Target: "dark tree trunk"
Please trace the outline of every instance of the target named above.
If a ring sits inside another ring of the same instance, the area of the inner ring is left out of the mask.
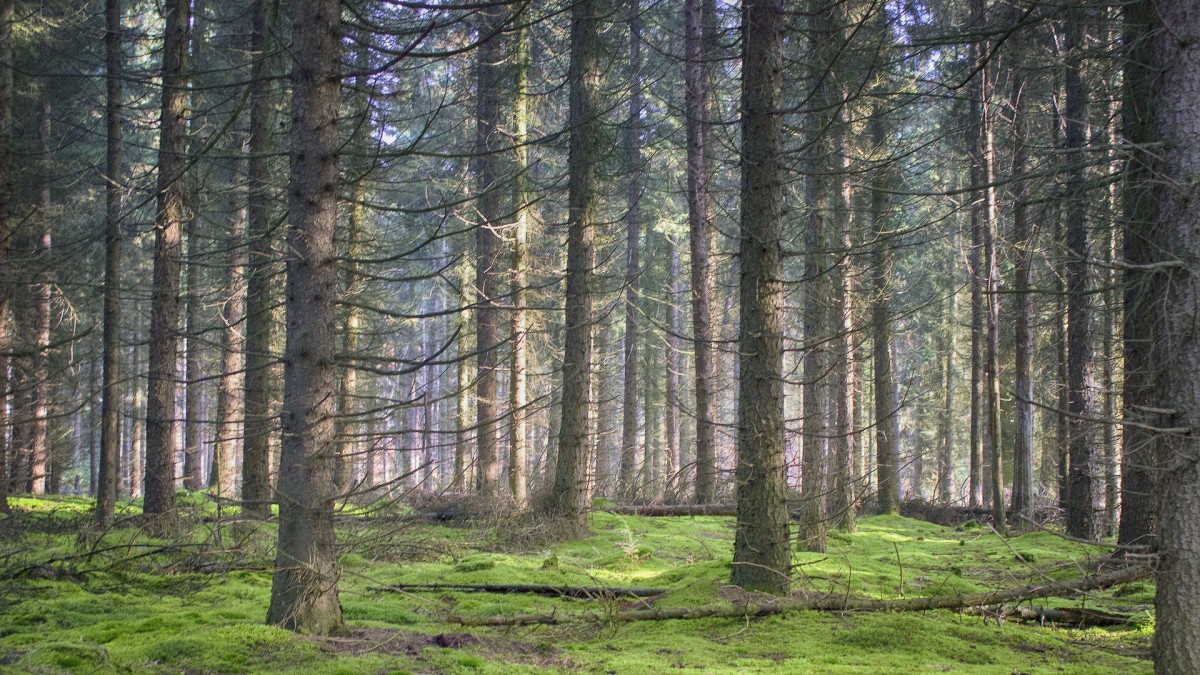
[[[872,254],[872,276],[874,296],[871,309],[874,368],[874,387],[876,418],[876,447],[878,480],[877,501],[879,513],[894,515],[899,514],[899,475],[900,463],[899,440],[899,414],[895,378],[893,371],[892,328],[890,312],[891,290],[889,282],[891,265],[887,251],[889,244],[889,201],[886,178],[878,177],[871,194],[872,235],[874,239]],[[883,121],[877,117],[871,121],[871,138],[876,147],[886,142]],[[876,168],[876,174],[881,173],[887,169]]]
[[[5,351],[9,351],[12,337],[9,328],[9,304],[12,293],[12,283],[8,252],[13,231],[12,214],[15,189],[12,160],[13,96],[13,38],[14,0],[0,0],[0,345]],[[9,398],[9,360],[6,354],[0,360],[0,431],[7,427]],[[10,512],[7,497],[9,483],[7,474],[8,460],[5,451],[9,449],[4,432],[0,432],[0,512]]]
[[[202,337],[203,329],[201,320],[200,261],[202,257],[200,242],[200,218],[192,218],[186,224],[185,280],[184,335],[184,432],[182,488],[191,492],[201,487],[202,404]],[[219,455],[214,449],[207,487],[216,487],[220,469],[217,465]]]
[[[1147,149],[1154,138],[1150,106],[1155,74],[1148,61],[1148,41],[1144,39],[1152,20],[1152,5],[1148,0],[1124,4],[1124,18],[1128,27],[1125,43],[1129,50],[1124,63],[1123,133],[1129,146],[1122,187],[1123,257],[1130,267],[1124,271],[1123,374],[1124,421],[1135,423],[1123,426],[1121,467],[1121,506],[1118,542],[1122,544],[1145,545],[1153,542],[1157,528],[1156,479],[1155,464],[1159,456],[1160,436],[1151,427],[1164,426],[1162,416],[1153,412],[1159,408],[1156,387],[1164,372],[1162,360],[1155,355],[1157,306],[1163,297],[1165,274],[1150,267],[1158,258],[1155,197],[1153,193],[1154,155]]]
[[[695,452],[696,475],[695,496],[698,503],[710,503],[716,498],[716,447],[714,394],[715,372],[711,302],[714,283],[711,260],[713,210],[711,188],[713,171],[709,136],[711,109],[711,67],[708,60],[715,57],[715,0],[685,0],[685,103],[687,123],[687,186],[691,259],[690,269],[696,405],[695,409],[696,425]]]
[[[244,389],[243,403],[242,498],[244,512],[261,517],[270,516],[272,496],[270,482],[271,388],[272,294],[271,278],[274,265],[270,213],[271,196],[268,183],[270,168],[268,157],[271,147],[272,110],[274,94],[269,78],[268,55],[272,48],[265,0],[255,0],[251,17],[251,53],[254,58],[250,110],[247,210],[247,248]]]
[[[183,173],[185,169],[186,119],[188,113],[187,64],[190,6],[188,0],[171,0],[164,7],[165,27],[162,70],[162,103],[155,230],[155,242],[148,371],[144,513],[170,521],[175,508],[175,439],[177,370],[182,234],[185,219]]]
[[[1017,516],[1032,517],[1036,479],[1034,473],[1034,423],[1032,370],[1034,357],[1033,326],[1033,234],[1028,212],[1025,175],[1028,169],[1029,126],[1027,116],[1026,70],[1017,60],[1019,51],[1013,50],[1009,63],[1011,90],[1009,103],[1012,110],[1013,153],[1012,158],[1012,204],[1013,246],[1015,258],[1013,287],[1016,305],[1014,358],[1015,362],[1015,412],[1016,434],[1013,455],[1013,476],[1012,509]],[[1007,14],[1014,20],[1019,19],[1019,7],[1014,3]]]
[[[1070,417],[1068,423],[1069,498],[1067,504],[1067,532],[1078,538],[1091,539],[1097,536],[1095,512],[1096,496],[1092,473],[1096,467],[1096,451],[1093,424],[1090,420],[1095,417],[1095,363],[1091,338],[1091,303],[1088,265],[1090,246],[1084,198],[1085,182],[1084,172],[1087,116],[1087,96],[1081,70],[1083,42],[1081,17],[1076,16],[1066,21],[1064,45],[1066,61],[1065,84],[1065,147],[1069,164],[1067,177],[1066,248],[1067,257],[1068,383]]]
[[[588,437],[591,384],[593,303],[592,288],[595,230],[599,216],[599,196],[596,164],[602,141],[600,78],[601,74],[600,21],[601,12],[597,0],[581,0],[573,6],[571,23],[570,100],[568,122],[570,133],[568,168],[568,226],[562,402],[558,449],[552,491],[548,505],[549,512],[581,529],[586,526],[587,502]]]
[[[782,382],[782,271],[783,168],[781,164],[783,120],[781,112],[783,75],[782,34],[784,19],[778,0],[748,0],[743,7],[743,46],[740,282],[738,448],[736,487],[738,510],[731,582],[743,588],[782,594],[790,589],[790,552],[788,526]]]
[[[632,497],[635,490],[635,469],[638,435],[638,374],[637,370],[638,346],[638,280],[640,272],[639,251],[642,188],[641,121],[642,97],[640,76],[641,66],[641,39],[640,0],[630,0],[629,19],[630,43],[630,94],[628,120],[624,131],[628,182],[626,198],[625,325],[623,349],[623,382],[622,431],[619,478],[619,493],[626,497]],[[645,445],[649,446],[649,429],[647,429]]]
[[[337,223],[338,162],[341,142],[337,121],[340,99],[340,3],[336,0],[297,0],[293,7],[292,135],[287,268],[287,301],[283,425],[278,492],[279,506],[279,533],[268,623],[310,634],[327,635],[343,631],[343,617],[338,597],[336,539],[333,527],[333,472],[336,447],[333,435],[336,274],[335,232]]]
[[[1174,410],[1173,425],[1180,428],[1162,435],[1161,456],[1162,482],[1159,488],[1159,567],[1156,590],[1155,671],[1162,674],[1200,673],[1200,539],[1200,378],[1200,343],[1197,339],[1196,307],[1200,306],[1200,231],[1196,208],[1200,195],[1200,111],[1195,104],[1200,98],[1200,3],[1196,0],[1172,0],[1149,3],[1150,32],[1142,38],[1148,40],[1148,71],[1157,75],[1152,89],[1150,118],[1161,142],[1153,146],[1159,158],[1159,171],[1153,175],[1139,174],[1152,182],[1156,206],[1155,235],[1157,262],[1170,263],[1163,294],[1152,301],[1163,334],[1155,336],[1162,347],[1162,377],[1160,381],[1162,407]]]
[[[480,220],[475,229],[476,254],[474,287],[478,295],[475,314],[477,355],[475,385],[477,487],[482,497],[493,499],[500,494],[499,416],[500,310],[502,245],[500,228],[504,219],[511,216],[511,207],[506,207],[504,198],[512,192],[503,183],[502,150],[509,142],[503,126],[506,120],[503,73],[507,67],[507,36],[502,31],[506,9],[502,4],[485,8],[481,13],[480,35],[485,38],[478,48],[476,69],[477,87],[476,135],[475,139],[476,205]]]

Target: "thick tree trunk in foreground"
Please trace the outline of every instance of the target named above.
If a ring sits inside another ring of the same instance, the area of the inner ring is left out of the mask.
[[[1155,299],[1165,377],[1161,380],[1162,407],[1175,410],[1174,423],[1183,430],[1164,434],[1162,442],[1158,553],[1161,561],[1157,581],[1154,651],[1157,674],[1200,673],[1200,542],[1200,342],[1195,314],[1200,304],[1200,214],[1195,207],[1200,201],[1200,111],[1195,104],[1200,98],[1200,0],[1166,0],[1150,3],[1149,67],[1159,77],[1153,89],[1151,119],[1161,138],[1159,173],[1151,177],[1157,209],[1157,251],[1177,266],[1170,269],[1164,295]]]
[[[188,0],[171,0],[165,7],[165,27],[162,70],[162,102],[155,230],[155,244],[149,344],[144,513],[168,518],[175,508],[175,434],[177,366],[182,238],[185,216],[182,174],[185,168],[186,128],[188,111],[187,72],[188,35],[190,8]]]
[[[748,0],[743,9],[743,61],[742,120],[740,285],[738,447],[736,482],[738,512],[731,582],[749,590],[784,593],[790,589],[790,553],[786,494],[785,437],[782,385],[782,245],[783,192],[781,159],[783,119],[779,109],[782,99],[782,39],[783,15],[778,0]]]
[[[599,215],[597,161],[602,141],[600,86],[601,53],[599,29],[601,11],[598,0],[579,0],[572,9],[570,81],[571,85],[568,126],[571,130],[568,165],[568,228],[562,402],[558,449],[552,491],[547,508],[550,514],[562,518],[583,530],[589,505],[587,498],[588,439],[593,338],[592,334],[593,306],[592,287],[595,229]]]
[[[267,622],[304,633],[324,635],[343,631],[343,618],[338,596],[338,575],[333,517],[335,441],[333,413],[335,330],[337,190],[340,141],[337,120],[340,98],[340,13],[338,0],[298,0],[293,7],[292,131],[286,302],[287,307],[282,445],[279,480],[279,539]]]

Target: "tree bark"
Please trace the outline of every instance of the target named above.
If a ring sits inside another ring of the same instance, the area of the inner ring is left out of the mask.
[[[635,470],[638,435],[638,374],[637,370],[638,350],[638,280],[640,273],[639,248],[642,186],[641,125],[642,94],[641,87],[641,33],[640,0],[630,0],[629,16],[630,48],[629,80],[630,92],[628,118],[624,133],[628,179],[626,198],[625,320],[623,350],[623,369],[622,430],[619,477],[619,494],[630,499],[636,490]],[[646,445],[649,446],[649,429],[647,428]]]
[[[959,255],[958,244],[958,229],[955,223],[950,233],[949,238],[946,273],[946,305],[943,323],[945,405],[943,413],[941,436],[941,445],[938,456],[937,492],[939,502],[948,504],[955,500],[954,467],[954,457],[956,446],[956,387],[958,379],[956,363],[957,359],[957,325],[958,303],[957,259]]]
[[[261,517],[270,516],[272,496],[270,481],[271,456],[269,439],[272,432],[270,371],[273,361],[270,351],[273,331],[271,278],[274,265],[273,236],[270,220],[270,206],[272,199],[269,188],[272,109],[275,91],[271,85],[269,54],[273,47],[266,4],[268,0],[255,0],[251,14],[250,50],[255,60],[251,77],[249,155],[247,170],[247,268],[246,273],[244,391],[243,399],[242,496],[243,512]]]
[[[1200,0],[1167,0],[1149,3],[1148,62],[1148,72],[1156,74],[1151,101],[1151,123],[1160,136],[1154,150],[1159,158],[1159,171],[1154,175],[1141,174],[1153,184],[1156,209],[1156,257],[1179,263],[1165,272],[1165,292],[1152,303],[1161,335],[1155,335],[1163,362],[1160,383],[1161,407],[1175,410],[1172,425],[1192,430],[1187,433],[1163,435],[1159,462],[1163,473],[1159,490],[1159,568],[1156,589],[1155,671],[1164,674],[1200,672],[1200,531],[1200,374],[1200,342],[1197,338],[1197,308],[1200,304],[1200,222],[1195,205],[1200,201],[1200,111],[1195,107],[1200,94]]]
[[[514,38],[514,83],[515,93],[514,110],[516,173],[514,201],[516,212],[512,246],[512,358],[510,374],[510,405],[512,420],[509,454],[509,489],[517,509],[524,509],[528,504],[528,452],[526,439],[528,432],[528,330],[526,313],[528,274],[528,236],[531,211],[529,184],[528,130],[529,112],[530,33],[528,27],[521,26]]]
[[[747,0],[743,10],[743,46],[740,281],[738,445],[736,483],[738,511],[731,582],[747,589],[783,594],[790,589],[790,567],[782,380],[782,228],[783,210],[782,153],[783,15],[779,0]]]
[[[165,526],[172,519],[175,508],[175,439],[177,371],[182,233],[185,219],[183,173],[185,169],[185,157],[188,105],[187,61],[190,12],[189,0],[170,0],[164,7],[165,26],[162,71],[162,110],[161,114],[151,315],[146,423],[146,451],[144,513],[158,517]]]
[[[571,22],[570,93],[568,124],[570,131],[568,166],[568,226],[562,402],[558,449],[552,491],[547,507],[550,514],[563,519],[582,531],[586,527],[587,501],[588,437],[591,384],[593,301],[592,293],[595,231],[599,216],[599,189],[596,166],[602,143],[600,76],[601,72],[600,25],[601,9],[599,0],[581,0],[572,7]]]
[[[340,101],[340,3],[336,0],[296,0],[292,28],[292,131],[287,270],[283,437],[278,490],[279,508],[279,533],[268,623],[319,636],[343,631],[342,609],[338,600],[336,538],[333,527],[333,467],[336,450],[333,419],[336,277],[335,246],[340,138],[337,120]]]
[[[696,408],[695,458],[696,470],[695,496],[697,503],[707,503],[716,499],[716,443],[714,393],[715,373],[711,303],[714,283],[711,260],[713,211],[711,191],[713,168],[709,142],[712,108],[710,59],[715,58],[716,0],[685,0],[685,101],[687,140],[687,186],[691,261],[690,270]]]
[[[1068,471],[1069,497],[1067,505],[1067,532],[1079,539],[1093,539],[1098,535],[1095,515],[1096,497],[1092,472],[1096,469],[1096,447],[1092,420],[1095,416],[1095,363],[1091,334],[1092,307],[1088,267],[1091,247],[1084,198],[1085,183],[1084,168],[1087,139],[1087,96],[1081,70],[1083,42],[1081,16],[1074,16],[1065,23],[1064,49],[1066,60],[1065,85],[1065,147],[1069,164],[1066,189],[1067,313],[1068,384],[1070,417],[1068,421]]]
[[[500,353],[499,321],[500,317],[499,300],[501,293],[501,223],[512,210],[503,203],[512,190],[505,190],[501,153],[508,142],[503,125],[505,121],[503,79],[508,48],[504,28],[506,8],[500,4],[482,9],[479,32],[484,41],[477,47],[477,98],[475,146],[476,204],[479,220],[475,227],[476,353],[476,377],[475,381],[477,489],[484,499],[496,499],[500,490],[499,416],[500,408],[498,397]]]
[[[13,102],[13,40],[14,0],[0,0],[0,341],[0,347],[7,352],[12,347],[9,326],[9,305],[13,287],[9,257],[9,249],[14,227],[12,220],[15,192],[12,157]],[[7,474],[9,445],[4,433],[0,433],[0,512],[10,512],[7,497],[9,482]],[[7,427],[9,400],[9,359],[6,354],[0,360],[0,429]]]

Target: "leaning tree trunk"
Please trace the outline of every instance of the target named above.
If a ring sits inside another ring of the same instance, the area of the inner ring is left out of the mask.
[[[185,219],[183,174],[185,167],[186,130],[188,110],[187,73],[188,31],[190,10],[189,0],[171,0],[165,5],[162,77],[162,94],[153,276],[147,395],[144,513],[169,520],[175,508],[175,463],[176,444],[174,431],[180,294],[181,238]]]
[[[783,75],[782,29],[785,21],[778,0],[748,0],[744,6],[743,46],[740,281],[738,447],[736,477],[738,513],[731,582],[748,590],[786,593],[790,586],[790,553],[786,494],[785,427],[783,409],[782,272],[783,168],[781,164],[783,120],[781,112]]]
[[[1152,183],[1157,210],[1155,243],[1159,261],[1170,264],[1164,294],[1154,300],[1165,377],[1161,378],[1161,408],[1173,409],[1176,430],[1164,432],[1162,442],[1158,554],[1160,562],[1156,594],[1155,669],[1157,673],[1200,673],[1200,530],[1200,367],[1200,343],[1195,312],[1200,303],[1200,216],[1195,208],[1200,198],[1200,111],[1195,104],[1200,97],[1200,0],[1174,0],[1149,4],[1150,28],[1148,35],[1148,70],[1157,76],[1152,95],[1151,122],[1162,142],[1153,146],[1160,159],[1160,171],[1154,176],[1141,174]]]
[[[340,97],[340,4],[338,0],[296,0],[293,8],[292,135],[289,212],[283,428],[278,491],[279,533],[268,623],[307,633],[322,635],[343,631],[343,617],[338,598],[338,573],[333,517],[335,441],[334,433],[335,340],[337,187],[340,140],[337,119]]]
[[[562,518],[581,530],[586,526],[587,496],[588,439],[593,341],[592,331],[593,311],[592,287],[595,229],[600,215],[597,170],[597,161],[602,141],[600,78],[601,74],[600,11],[598,0],[578,0],[572,10],[570,73],[568,187],[568,228],[562,397],[558,447],[552,491],[547,508],[550,514]]]

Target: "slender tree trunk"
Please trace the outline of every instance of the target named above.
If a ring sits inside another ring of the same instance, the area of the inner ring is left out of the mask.
[[[247,246],[245,344],[243,412],[242,483],[243,512],[262,518],[271,514],[271,461],[270,438],[272,431],[270,370],[273,362],[270,350],[273,330],[271,277],[274,265],[273,234],[270,219],[269,160],[274,90],[270,85],[268,55],[272,48],[266,4],[268,0],[255,0],[251,14],[250,49],[254,59],[250,100],[250,122],[247,207]]]
[[[711,303],[713,283],[711,260],[713,207],[710,187],[713,173],[709,136],[711,108],[711,68],[707,62],[714,57],[716,11],[715,0],[685,0],[685,104],[687,123],[687,186],[691,258],[690,269],[696,405],[695,409],[696,425],[695,452],[696,476],[695,496],[698,503],[712,503],[716,492],[716,443],[714,393],[715,373]]]
[[[245,301],[245,241],[247,215],[246,200],[240,191],[234,190],[231,214],[225,235],[226,249],[224,295],[219,312],[221,324],[221,375],[218,382],[216,432],[213,466],[217,469],[216,487],[220,497],[231,500],[236,498],[237,461],[242,437],[241,422],[244,416],[240,405],[244,388],[243,371],[245,344],[243,329]],[[234,171],[234,185],[241,185],[240,171]]]
[[[1096,537],[1096,492],[1092,473],[1096,466],[1094,430],[1089,420],[1095,417],[1095,363],[1091,338],[1091,317],[1092,309],[1088,267],[1090,244],[1084,197],[1085,185],[1084,166],[1087,141],[1087,95],[1081,71],[1083,42],[1081,16],[1074,16],[1065,23],[1064,49],[1067,63],[1065,77],[1065,146],[1068,160],[1066,232],[1067,268],[1068,371],[1069,411],[1068,431],[1069,447],[1069,499],[1067,505],[1067,532],[1075,537],[1089,539]]]
[[[874,239],[872,258],[873,301],[871,308],[873,348],[877,471],[878,478],[877,501],[879,513],[894,515],[899,513],[900,486],[899,417],[898,403],[895,399],[896,388],[893,371],[892,330],[890,306],[892,290],[890,286],[891,264],[887,251],[890,244],[890,227],[888,187],[886,179],[880,174],[871,192],[872,235]],[[877,116],[871,122],[871,139],[877,150],[887,141],[883,120]],[[887,170],[876,168],[876,175]]]
[[[201,335],[203,331],[201,318],[200,263],[202,256],[200,241],[200,218],[192,218],[185,223],[186,243],[184,280],[186,288],[184,314],[185,321],[184,362],[184,434],[182,488],[189,491],[197,490],[201,486],[202,414],[201,396],[203,385]],[[208,487],[215,487],[220,470],[217,464],[219,454],[214,450],[213,461],[210,468]]]
[[[731,582],[746,589],[783,594],[790,589],[790,554],[787,505],[782,382],[782,272],[783,168],[781,164],[783,121],[781,112],[783,75],[782,31],[784,19],[779,0],[747,0],[743,10],[743,48],[740,279],[738,447],[736,471],[737,523]]]
[[[32,249],[34,266],[32,319],[33,337],[31,364],[29,438],[31,469],[31,493],[36,495],[45,494],[51,486],[51,476],[55,471],[49,434],[50,397],[51,393],[49,354],[50,344],[51,298],[53,285],[52,270],[49,260],[52,242],[51,228],[53,203],[50,187],[51,127],[51,105],[48,97],[38,101],[38,135],[44,160],[39,162],[40,173],[37,212],[34,218],[36,228]]]
[[[666,430],[666,454],[664,471],[666,475],[665,495],[668,500],[679,501],[686,492],[686,482],[681,454],[679,390],[680,386],[680,374],[683,367],[679,352],[680,314],[677,304],[681,296],[679,251],[675,241],[668,236],[663,240],[668,249],[669,260],[667,285],[668,291],[668,300],[666,304],[666,323],[667,327],[665,359],[666,363],[664,391],[666,408],[664,422]]]
[[[340,98],[340,3],[336,0],[297,0],[293,6],[292,135],[287,268],[287,305],[282,447],[279,480],[279,533],[268,623],[311,634],[325,635],[343,632],[342,610],[338,600],[336,538],[333,527],[334,403],[331,394],[334,389],[336,246],[338,164],[341,141],[337,121]]]
[[[175,508],[175,433],[177,370],[182,234],[185,218],[182,174],[185,168],[186,120],[188,103],[187,76],[188,30],[190,15],[189,0],[170,0],[165,6],[165,30],[162,71],[162,110],[161,114],[153,280],[151,315],[146,424],[146,456],[144,512],[170,522]]]
[[[512,420],[509,454],[509,489],[517,509],[524,509],[528,504],[528,453],[527,446],[529,397],[527,381],[528,361],[528,332],[526,312],[528,275],[528,236],[530,215],[529,166],[528,150],[530,35],[528,27],[520,27],[515,35],[514,72],[515,101],[514,108],[516,172],[514,202],[516,214],[512,246],[512,360],[510,372],[510,405]]]
[[[999,344],[999,220],[997,212],[994,163],[995,159],[994,135],[992,117],[989,111],[991,94],[988,79],[989,68],[985,68],[980,74],[983,95],[981,152],[983,160],[984,194],[984,250],[986,279],[984,296],[987,328],[985,363],[986,392],[985,397],[986,415],[984,433],[984,456],[990,463],[988,492],[995,526],[1002,532],[1005,528],[1005,512],[1003,458],[1000,421],[1001,411]]]
[[[629,79],[630,92],[628,120],[624,133],[628,179],[626,199],[625,324],[623,350],[623,369],[622,431],[619,478],[619,492],[624,498],[632,497],[635,491],[634,473],[638,439],[638,374],[637,370],[638,348],[638,280],[640,273],[639,250],[642,186],[641,125],[642,98],[641,83],[641,35],[640,0],[630,0],[629,11],[630,52]],[[646,446],[649,447],[649,425],[647,425]]]
[[[481,10],[480,35],[486,37],[477,49],[477,105],[475,145],[476,205],[480,221],[475,228],[475,263],[477,371],[475,381],[477,488],[484,499],[496,499],[500,489],[500,463],[498,423],[500,414],[498,395],[500,354],[499,317],[499,297],[501,293],[501,223],[512,211],[504,203],[506,195],[501,154],[508,141],[502,126],[505,121],[503,72],[507,65],[507,39],[502,31],[506,8],[499,4]]]
[[[1147,35],[1148,71],[1156,75],[1151,102],[1151,129],[1158,131],[1160,142],[1152,146],[1159,159],[1159,171],[1152,175],[1138,174],[1152,182],[1156,206],[1154,251],[1158,260],[1178,265],[1158,274],[1166,274],[1165,293],[1152,301],[1162,333],[1156,336],[1162,347],[1161,407],[1175,411],[1170,423],[1182,430],[1162,434],[1158,558],[1154,652],[1156,674],[1200,673],[1200,503],[1200,385],[1200,344],[1197,340],[1196,309],[1200,304],[1200,235],[1196,207],[1200,199],[1200,115],[1195,102],[1200,99],[1200,1],[1176,0],[1147,4],[1150,28]]]
[[[958,254],[958,230],[955,226],[951,231],[948,245],[950,252],[947,257],[946,284],[947,291],[945,315],[943,323],[945,408],[943,413],[942,440],[938,461],[937,493],[940,503],[948,504],[954,501],[956,492],[954,482],[954,457],[956,446],[955,426],[957,413],[956,390],[958,380],[956,363],[958,298],[957,262]]]
[[[1013,455],[1013,477],[1012,508],[1017,517],[1031,517],[1034,506],[1036,478],[1034,472],[1033,360],[1034,356],[1033,327],[1033,234],[1029,216],[1026,194],[1028,163],[1029,126],[1027,116],[1026,69],[1018,59],[1018,52],[1014,48],[1009,65],[1011,87],[1010,100],[1013,142],[1011,195],[1013,232],[1015,313],[1015,398],[1014,402],[1016,431]],[[1014,4],[1009,7],[1009,16],[1017,20],[1020,9]]]
[[[11,218],[14,204],[15,192],[12,157],[13,102],[13,40],[14,0],[0,0],[0,341],[0,348],[7,353],[11,348],[11,332],[9,328],[9,306],[13,286],[8,252],[14,228]],[[9,358],[5,356],[0,359],[0,512],[9,513],[9,506],[7,497],[9,482],[6,472],[8,464],[6,453],[9,448],[3,430],[7,427],[9,399]]]

